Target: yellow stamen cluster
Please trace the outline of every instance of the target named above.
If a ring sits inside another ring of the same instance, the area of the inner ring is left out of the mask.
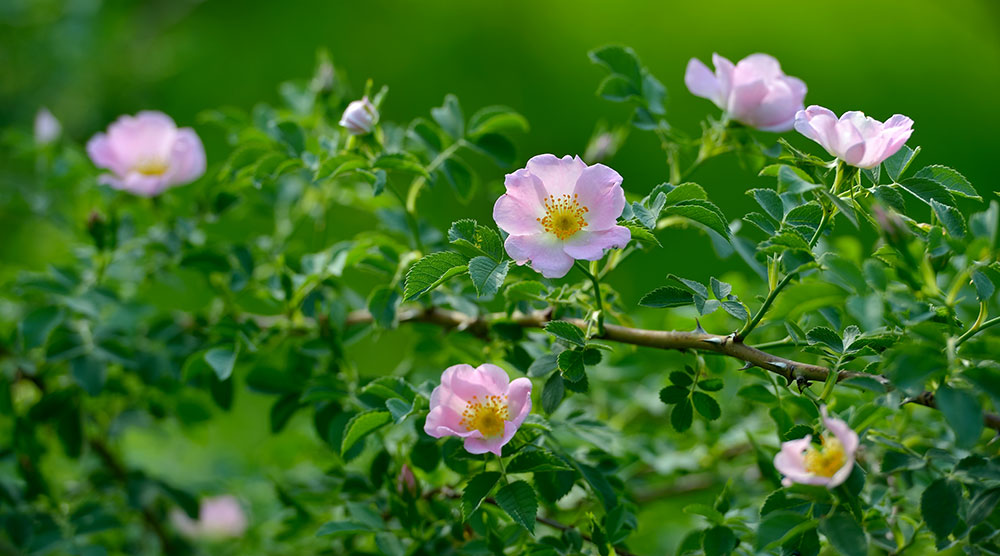
[[[167,172],[168,168],[167,164],[161,160],[151,159],[149,160],[145,160],[140,162],[133,167],[133,170],[144,175],[151,176],[157,176],[165,174]]]
[[[804,457],[806,470],[812,474],[827,477],[831,477],[844,466],[846,460],[844,451],[841,442],[834,437],[828,438],[823,436],[822,441],[822,446],[819,450],[812,446],[808,448]]]
[[[565,240],[588,225],[583,216],[589,211],[588,207],[579,205],[578,194],[565,194],[558,197],[550,195],[544,200],[545,216],[536,220],[541,223],[545,231],[555,234],[561,240]]]
[[[506,395],[501,396],[491,395],[480,400],[478,396],[473,396],[472,400],[468,401],[465,409],[462,414],[463,418],[460,423],[468,431],[478,430],[483,436],[488,438],[503,435],[505,424],[509,417],[508,399]]]

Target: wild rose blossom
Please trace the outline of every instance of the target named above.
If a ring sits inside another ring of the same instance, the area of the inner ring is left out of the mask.
[[[193,520],[184,512],[178,508],[173,508],[170,513],[170,518],[175,528],[183,535],[190,538],[198,538],[217,539],[239,537],[243,535],[248,526],[247,519],[237,499],[229,494],[221,496],[206,498],[201,501],[198,520]]]
[[[370,133],[378,119],[379,115],[377,110],[366,96],[361,99],[350,103],[343,114],[339,124],[347,129],[350,134],[355,135],[364,135]]]
[[[109,126],[107,133],[98,133],[87,143],[87,153],[96,166],[111,171],[98,177],[99,182],[140,196],[155,196],[170,187],[186,184],[198,179],[205,171],[206,162],[203,144],[192,128],[178,128],[173,120],[164,113],[156,111],[143,111],[133,116],[125,115]]]
[[[464,448],[473,455],[490,452],[500,456],[502,447],[509,442],[531,410],[531,394],[532,384],[528,378],[520,378],[510,381],[506,372],[496,365],[484,364],[476,368],[466,364],[451,366],[443,372],[440,385],[433,390],[430,400],[430,410],[424,426],[425,433],[433,437],[456,436],[464,439]]]
[[[37,113],[34,122],[34,139],[37,145],[47,145],[56,141],[61,136],[62,126],[58,119],[46,108],[42,106]]]
[[[913,120],[900,114],[894,115],[884,123],[867,116],[859,111],[847,111],[838,119],[834,113],[828,109],[814,105],[796,113],[794,126],[797,131],[820,144],[830,154],[850,165],[860,168],[872,169],[894,154],[906,143],[912,133]]]
[[[712,101],[732,119],[760,130],[779,132],[791,130],[796,112],[802,109],[807,87],[800,79],[784,74],[777,59],[765,54],[753,54],[740,61],[734,66],[731,61],[717,54],[713,54],[714,73],[698,59],[692,57],[686,68],[685,83],[692,94]]]
[[[493,216],[498,226],[509,234],[505,242],[506,252],[520,265],[530,263],[532,268],[548,278],[559,278],[566,275],[576,260],[599,260],[607,249],[625,247],[631,238],[629,229],[616,224],[623,211],[625,200],[621,175],[603,164],[586,165],[579,157],[565,156],[561,159],[547,153],[530,158],[525,167],[505,176],[506,193],[495,202]]]
[[[799,439],[784,442],[774,460],[774,467],[785,476],[782,482],[785,486],[790,486],[794,483],[825,486],[831,489],[843,484],[852,472],[859,441],[858,435],[842,420],[829,417],[825,406],[821,408],[823,424],[832,435],[821,436],[822,447],[818,449],[811,443],[811,434]]]

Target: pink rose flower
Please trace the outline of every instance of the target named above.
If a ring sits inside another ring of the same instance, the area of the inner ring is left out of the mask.
[[[576,260],[599,260],[607,249],[625,247],[631,238],[629,229],[616,224],[625,207],[625,195],[621,186],[622,178],[617,172],[602,164],[588,166],[578,157],[566,156],[560,159],[549,153],[530,158],[525,168],[505,176],[506,193],[495,202],[493,216],[498,226],[509,234],[505,242],[505,250],[520,266],[530,262],[532,268],[548,278],[559,278],[566,275]]]
[[[111,171],[100,176],[98,182],[141,196],[155,196],[170,187],[190,183],[204,174],[206,163],[204,148],[200,139],[192,128],[177,128],[175,123],[168,115],[155,111],[143,111],[133,116],[125,115],[109,126],[107,133],[98,133],[87,143],[87,152],[96,166]]]
[[[838,119],[833,112],[825,108],[813,105],[796,113],[794,126],[797,131],[820,144],[830,154],[850,165],[860,168],[872,169],[894,154],[904,145],[912,133],[913,120],[897,113],[884,123],[878,121],[859,111],[847,111]]]
[[[859,444],[858,435],[842,420],[829,417],[825,406],[821,408],[823,425],[834,436],[822,435],[822,447],[818,449],[811,443],[811,435],[783,443],[779,452],[774,459],[774,467],[785,476],[782,482],[786,486],[796,483],[811,485],[820,485],[832,489],[844,483],[854,468],[855,454]]]
[[[216,497],[206,498],[201,501],[198,520],[193,520],[184,512],[178,508],[173,508],[170,513],[170,519],[177,530],[185,536],[192,538],[200,538],[217,539],[239,537],[243,535],[248,525],[247,519],[237,499],[229,494]]]
[[[456,436],[464,439],[464,448],[473,455],[491,452],[500,457],[502,447],[510,441],[531,410],[530,392],[533,386],[528,378],[520,378],[510,381],[506,372],[496,365],[484,364],[476,368],[466,364],[451,366],[443,372],[440,385],[433,390],[430,401],[430,410],[423,430],[432,437]]]
[[[343,114],[339,124],[347,129],[350,134],[355,135],[364,135],[370,133],[378,119],[379,115],[376,108],[370,101],[366,95],[361,100],[357,100],[350,103]]]
[[[713,54],[714,73],[698,59],[692,58],[686,68],[685,83],[692,94],[712,101],[732,119],[760,130],[779,132],[791,130],[796,112],[802,109],[804,97],[807,91],[806,85],[799,79],[785,75],[776,59],[766,54],[753,54],[740,61],[734,66],[731,61],[717,54]]]

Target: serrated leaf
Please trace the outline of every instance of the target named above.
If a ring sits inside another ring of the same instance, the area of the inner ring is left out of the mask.
[[[631,82],[627,79],[619,75],[612,74],[605,77],[599,85],[597,91],[597,95],[607,100],[614,102],[623,102],[631,100],[637,100],[641,98],[641,91]]]
[[[721,302],[722,307],[728,314],[741,321],[747,321],[749,318],[749,313],[745,306],[741,302],[737,301],[726,300]]]
[[[531,377],[538,377],[545,376],[557,369],[558,365],[557,355],[553,354],[545,354],[536,359],[529,367],[526,374]]]
[[[904,173],[912,161],[920,151],[920,147],[914,150],[909,149],[905,144],[898,151],[883,162],[883,166],[891,179],[895,182],[899,181],[900,176]]]
[[[752,195],[759,205],[765,210],[766,214],[779,223],[784,219],[784,208],[780,197],[774,190],[760,188],[762,189],[750,189],[747,194]]]
[[[431,290],[450,278],[467,271],[468,259],[460,254],[447,251],[442,251],[425,256],[412,265],[407,273],[404,288],[404,300],[408,301],[414,299]]]
[[[389,411],[381,410],[369,410],[356,415],[349,421],[345,427],[340,450],[342,456],[348,452],[355,444],[366,436],[392,421],[392,416]]]
[[[510,261],[506,260],[497,263],[494,259],[484,256],[479,256],[470,260],[468,266],[469,275],[476,290],[478,297],[490,296],[494,295],[498,292],[504,281],[508,272]]]
[[[546,382],[543,388],[542,395],[542,407],[544,412],[551,415],[558,407],[562,400],[565,394],[565,387],[564,380],[560,373],[553,373]]]
[[[732,291],[732,287],[729,283],[722,282],[711,276],[710,281],[710,286],[715,298],[721,301],[726,299]]]
[[[686,398],[675,405],[670,415],[671,424],[677,432],[684,432],[690,428],[693,420],[693,406],[690,399]]]
[[[809,181],[798,173],[798,170],[783,164],[778,171],[778,191],[796,194],[803,193],[821,187],[820,185]]]
[[[914,174],[914,178],[930,180],[940,185],[953,194],[972,199],[981,201],[982,199],[968,180],[959,172],[951,168],[940,165],[930,165],[920,170]]]
[[[476,221],[471,219],[464,219],[453,222],[448,232],[448,238],[450,243],[460,250],[465,249],[470,256],[485,255],[497,261],[501,260],[503,256],[503,247],[499,235],[492,229],[484,226],[478,225]]]
[[[832,194],[832,193],[824,188],[820,189],[821,194],[831,201],[840,212],[853,224],[855,228],[859,227],[857,216],[854,209],[850,203],[853,201],[846,201],[837,195]]]
[[[536,450],[523,451],[514,456],[508,464],[505,470],[509,473],[520,473],[571,470],[571,468],[562,460],[554,454],[544,449],[534,449]]]
[[[864,531],[851,515],[844,513],[835,513],[820,520],[819,530],[828,539],[832,546],[845,556],[868,556],[868,542]]]
[[[664,286],[657,288],[643,296],[639,303],[640,306],[655,308],[677,307],[692,304],[694,300],[691,293],[675,287]]]
[[[822,344],[828,347],[836,353],[843,353],[844,349],[843,341],[838,333],[831,329],[826,327],[816,327],[807,332],[807,338],[810,344]]]
[[[957,524],[959,519],[959,507],[961,499],[961,488],[956,482],[946,478],[939,478],[930,484],[924,491],[921,496],[920,508],[922,517],[930,530],[940,539],[944,539],[950,534]]]
[[[956,444],[962,448],[971,448],[978,440],[983,430],[984,426],[981,406],[975,396],[966,390],[954,389],[943,385],[935,392],[935,400],[938,407],[944,415],[947,422],[954,432],[956,437]]]
[[[955,206],[956,202],[953,196],[945,187],[938,183],[928,179],[912,177],[903,180],[899,183],[900,187],[912,195],[924,202],[930,205],[931,200],[935,200],[942,204],[950,206]]]
[[[457,97],[452,94],[448,94],[445,98],[442,106],[430,109],[432,117],[443,130],[454,139],[460,139],[464,134],[464,118]]]
[[[575,383],[585,378],[585,373],[584,352],[575,349],[569,350],[569,349],[561,352],[558,356],[558,365],[563,377],[571,383]]]
[[[992,297],[995,291],[995,286],[991,279],[984,273],[978,269],[971,272],[971,280],[977,293],[977,297],[980,302],[986,302]]]
[[[554,321],[549,321],[545,326],[544,330],[558,339],[575,346],[582,347],[587,343],[583,332],[578,326],[566,321],[556,320]]]
[[[663,206],[672,205],[689,200],[707,200],[707,194],[701,186],[695,183],[684,183],[673,187],[667,191],[664,191],[665,195],[663,201]],[[670,184],[661,184],[665,186]]]
[[[669,280],[673,280],[683,285],[687,288],[694,294],[703,298],[707,298],[709,295],[708,288],[699,282],[679,277],[670,273],[667,277]]]
[[[473,477],[469,482],[463,492],[461,505],[463,514],[463,520],[467,521],[474,511],[479,507],[483,500],[487,497],[501,477],[500,472],[484,471]]]
[[[537,500],[535,492],[527,482],[521,481],[515,481],[501,488],[496,495],[497,505],[502,509],[517,523],[523,526],[530,532],[534,533],[535,518],[537,514]]]
[[[964,217],[958,209],[952,206],[945,205],[931,198],[930,204],[935,214],[941,222],[944,228],[951,236],[961,239],[966,235],[967,229]]]
[[[693,199],[691,199],[663,209],[665,213],[684,217],[699,223],[705,226],[719,234],[727,240],[731,238],[731,233],[727,222],[721,210],[709,201]]]
[[[905,212],[905,202],[903,196],[899,193],[895,187],[884,185],[879,185],[873,189],[873,193],[877,200],[883,204],[899,212]]]
[[[692,393],[692,401],[695,409],[704,417],[710,421],[713,421],[721,417],[721,409],[716,400],[709,395],[703,392],[696,391]]]
[[[990,489],[979,492],[971,501],[969,507],[966,520],[969,526],[973,526],[983,521],[991,515],[1000,501],[1000,487],[995,487]]]
[[[617,45],[608,45],[591,51],[587,54],[593,62],[601,65],[614,74],[620,75],[630,82],[639,86],[642,80],[641,66],[635,52],[629,47]]]

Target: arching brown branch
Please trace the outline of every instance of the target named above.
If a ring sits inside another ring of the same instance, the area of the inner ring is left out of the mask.
[[[789,382],[798,381],[824,382],[831,371],[823,366],[800,362],[767,353],[737,340],[736,335],[719,335],[698,331],[666,331],[642,329],[606,324],[604,334],[594,338],[657,349],[709,351],[732,357],[779,375]],[[502,320],[515,323],[526,328],[543,328],[549,320],[549,312],[516,315],[509,319],[504,315],[473,318],[456,311],[432,307],[425,309],[402,309],[399,313],[399,322],[421,322],[434,324],[447,329],[465,330],[481,337],[486,337],[491,322]],[[854,378],[863,378],[877,381],[889,391],[895,388],[885,376],[849,371],[838,371],[837,383]],[[372,322],[372,316],[364,309],[348,314],[346,325],[358,325]],[[907,402],[936,409],[933,393],[925,392]],[[984,425],[1000,432],[1000,415],[984,412]],[[579,319],[564,319],[585,330],[586,322]]]

